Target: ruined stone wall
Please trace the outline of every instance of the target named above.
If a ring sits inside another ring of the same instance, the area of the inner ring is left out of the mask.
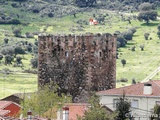
[[[107,34],[94,34],[72,35],[55,35],[39,36],[39,45],[38,78],[39,86],[42,86],[52,81],[57,84],[61,84],[63,84],[62,88],[66,88],[67,91],[71,85],[76,84],[77,86],[75,87],[78,87],[87,91],[97,91],[104,90],[112,88],[115,88],[116,82],[116,38],[110,34],[106,33]],[[85,77],[78,76],[77,73],[83,73],[81,72],[85,71]],[[83,84],[77,84],[78,81],[83,81]],[[77,82],[75,79],[79,77],[80,78]],[[71,77],[69,78],[68,76],[72,76],[72,79]],[[81,70],[79,69],[83,69],[83,71]],[[77,65],[78,67],[75,66]],[[59,79],[57,80],[54,79]],[[60,82],[62,79],[61,83]],[[73,82],[70,81],[75,81]],[[71,92],[73,91],[72,89]]]

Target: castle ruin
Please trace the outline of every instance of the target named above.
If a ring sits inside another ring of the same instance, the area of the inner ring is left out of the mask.
[[[116,82],[116,37],[108,33],[104,34],[95,34],[87,33],[89,34],[75,35],[53,35],[39,36],[38,65],[38,81],[39,87],[43,87],[46,83],[53,83],[59,86],[58,92],[72,95],[74,102],[83,102],[81,98],[87,97],[89,91],[98,91],[110,89],[115,88]]]

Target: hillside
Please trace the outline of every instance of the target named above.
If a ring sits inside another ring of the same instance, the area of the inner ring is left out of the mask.
[[[36,66],[36,62],[31,63],[31,58],[33,62],[37,57],[37,40],[38,34],[42,33],[53,34],[79,34],[88,32],[97,33],[103,33],[107,32],[112,34],[118,31],[122,33],[132,28],[136,28],[136,31],[133,36],[132,40],[127,41],[126,46],[118,48],[117,70],[117,87],[124,85],[130,84],[133,78],[138,82],[139,82],[149,75],[150,73],[160,66],[160,57],[159,53],[160,47],[159,48],[160,41],[157,35],[157,27],[160,22],[159,20],[154,21],[150,21],[149,25],[142,21],[143,22],[138,21],[135,17],[138,13],[136,7],[141,3],[136,3],[136,6],[134,8],[135,3],[129,3],[121,2],[119,9],[126,8],[126,10],[117,11],[117,5],[115,1],[109,6],[104,4],[108,4],[107,2],[97,1],[97,3],[87,7],[78,7],[74,2],[74,5],[72,0],[66,2],[62,1],[61,2],[49,0],[24,0],[24,2],[19,2],[15,0],[2,0],[0,6],[1,6],[0,11],[0,50],[3,57],[0,64],[0,92],[1,90],[0,98],[14,93],[25,92],[29,92],[37,90],[37,69],[32,67]],[[100,24],[93,26],[89,25],[89,18],[94,18],[98,20]],[[5,62],[5,55],[9,54],[12,64]],[[144,35],[146,33],[150,33],[149,40],[145,40]],[[123,67],[121,62],[122,58],[126,60],[126,65]],[[128,79],[128,82],[118,82],[123,79]],[[157,74],[153,79],[160,79],[160,76]],[[139,46],[144,45],[144,49],[142,52]],[[156,9],[160,14],[160,10],[157,5]],[[135,51],[131,51],[133,46],[135,46]],[[15,53],[15,48],[17,48],[19,52]],[[158,5],[156,0],[153,4]],[[21,61],[18,61],[18,57],[20,57]],[[129,23],[128,18],[129,18],[131,23]],[[22,49],[18,48],[19,45]]]

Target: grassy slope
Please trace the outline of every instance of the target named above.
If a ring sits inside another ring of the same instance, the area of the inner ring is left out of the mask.
[[[117,30],[122,31],[120,32],[127,30],[126,27],[139,27],[133,38],[133,40],[128,42],[127,46],[124,48],[120,48],[119,51],[120,55],[118,60],[117,58],[117,79],[126,78],[130,81],[124,85],[131,83],[132,78],[136,78],[136,81],[140,81],[143,79],[156,68],[159,66],[160,60],[160,53],[158,52],[160,49],[159,45],[160,43],[156,34],[159,21],[153,22],[150,26],[146,26],[144,23],[137,21],[132,20],[132,24],[128,24],[128,22],[124,21],[119,21],[117,14],[110,14],[107,18],[106,25],[100,25],[94,26],[84,25],[84,31],[75,31],[76,34],[88,32],[97,33],[102,33],[107,32],[112,33]],[[73,33],[69,30],[71,27],[80,26],[76,24],[76,20],[82,19],[87,20],[92,17],[92,14],[97,12],[93,11],[94,12],[90,12],[80,13],[76,15],[78,17],[74,18],[73,16],[68,16],[61,18],[53,18],[55,19],[47,18],[40,18],[38,15],[27,12],[24,16],[23,21],[30,22],[29,26],[17,26],[19,27],[23,27],[22,34],[29,31],[30,32],[41,31],[45,28],[47,24],[50,25],[47,29],[48,34],[49,33],[55,34],[60,33],[58,34],[66,33],[64,34]],[[0,73],[0,98],[14,93],[26,91],[26,92],[35,91],[37,88],[37,75],[32,74],[22,73],[23,69],[21,68],[15,68],[11,66],[4,66],[2,63],[0,66],[0,70],[5,68],[9,68],[10,70],[15,71],[13,74],[7,75]],[[12,34],[11,25],[0,25],[0,43],[2,46],[4,37],[4,33]],[[24,55],[23,64],[25,65],[24,69],[31,69],[30,62],[29,62],[32,57],[34,57],[29,54]],[[149,32],[151,34],[152,40],[145,41],[143,35],[145,32]],[[10,8],[14,13],[20,13],[20,9],[11,8],[8,6],[4,8],[9,13]],[[125,67],[122,67],[121,59],[126,59],[127,63]],[[141,51],[139,46],[143,44],[145,45],[144,51]],[[135,45],[136,47],[136,51],[132,52],[130,48]],[[12,36],[13,42],[21,40]],[[121,87],[123,83],[117,83],[117,87]],[[29,41],[33,42],[33,39],[26,39]],[[154,78],[156,79],[160,78],[158,75]],[[107,11],[102,11],[102,13],[107,13]]]

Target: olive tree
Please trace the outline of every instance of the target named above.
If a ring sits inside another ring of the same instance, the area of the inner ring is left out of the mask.
[[[126,60],[124,59],[122,59],[121,62],[123,66],[123,68],[126,64]]]
[[[119,47],[125,47],[127,42],[125,38],[121,35],[118,35],[117,38],[117,42],[119,43]]]
[[[16,46],[14,50],[15,50],[15,56],[18,54],[25,54],[25,50],[21,47],[20,46]]]
[[[156,20],[158,15],[157,11],[155,11],[152,4],[145,2],[141,4],[140,3],[139,8],[140,11],[138,15],[138,20],[142,21],[143,20],[148,24],[150,20]]]

